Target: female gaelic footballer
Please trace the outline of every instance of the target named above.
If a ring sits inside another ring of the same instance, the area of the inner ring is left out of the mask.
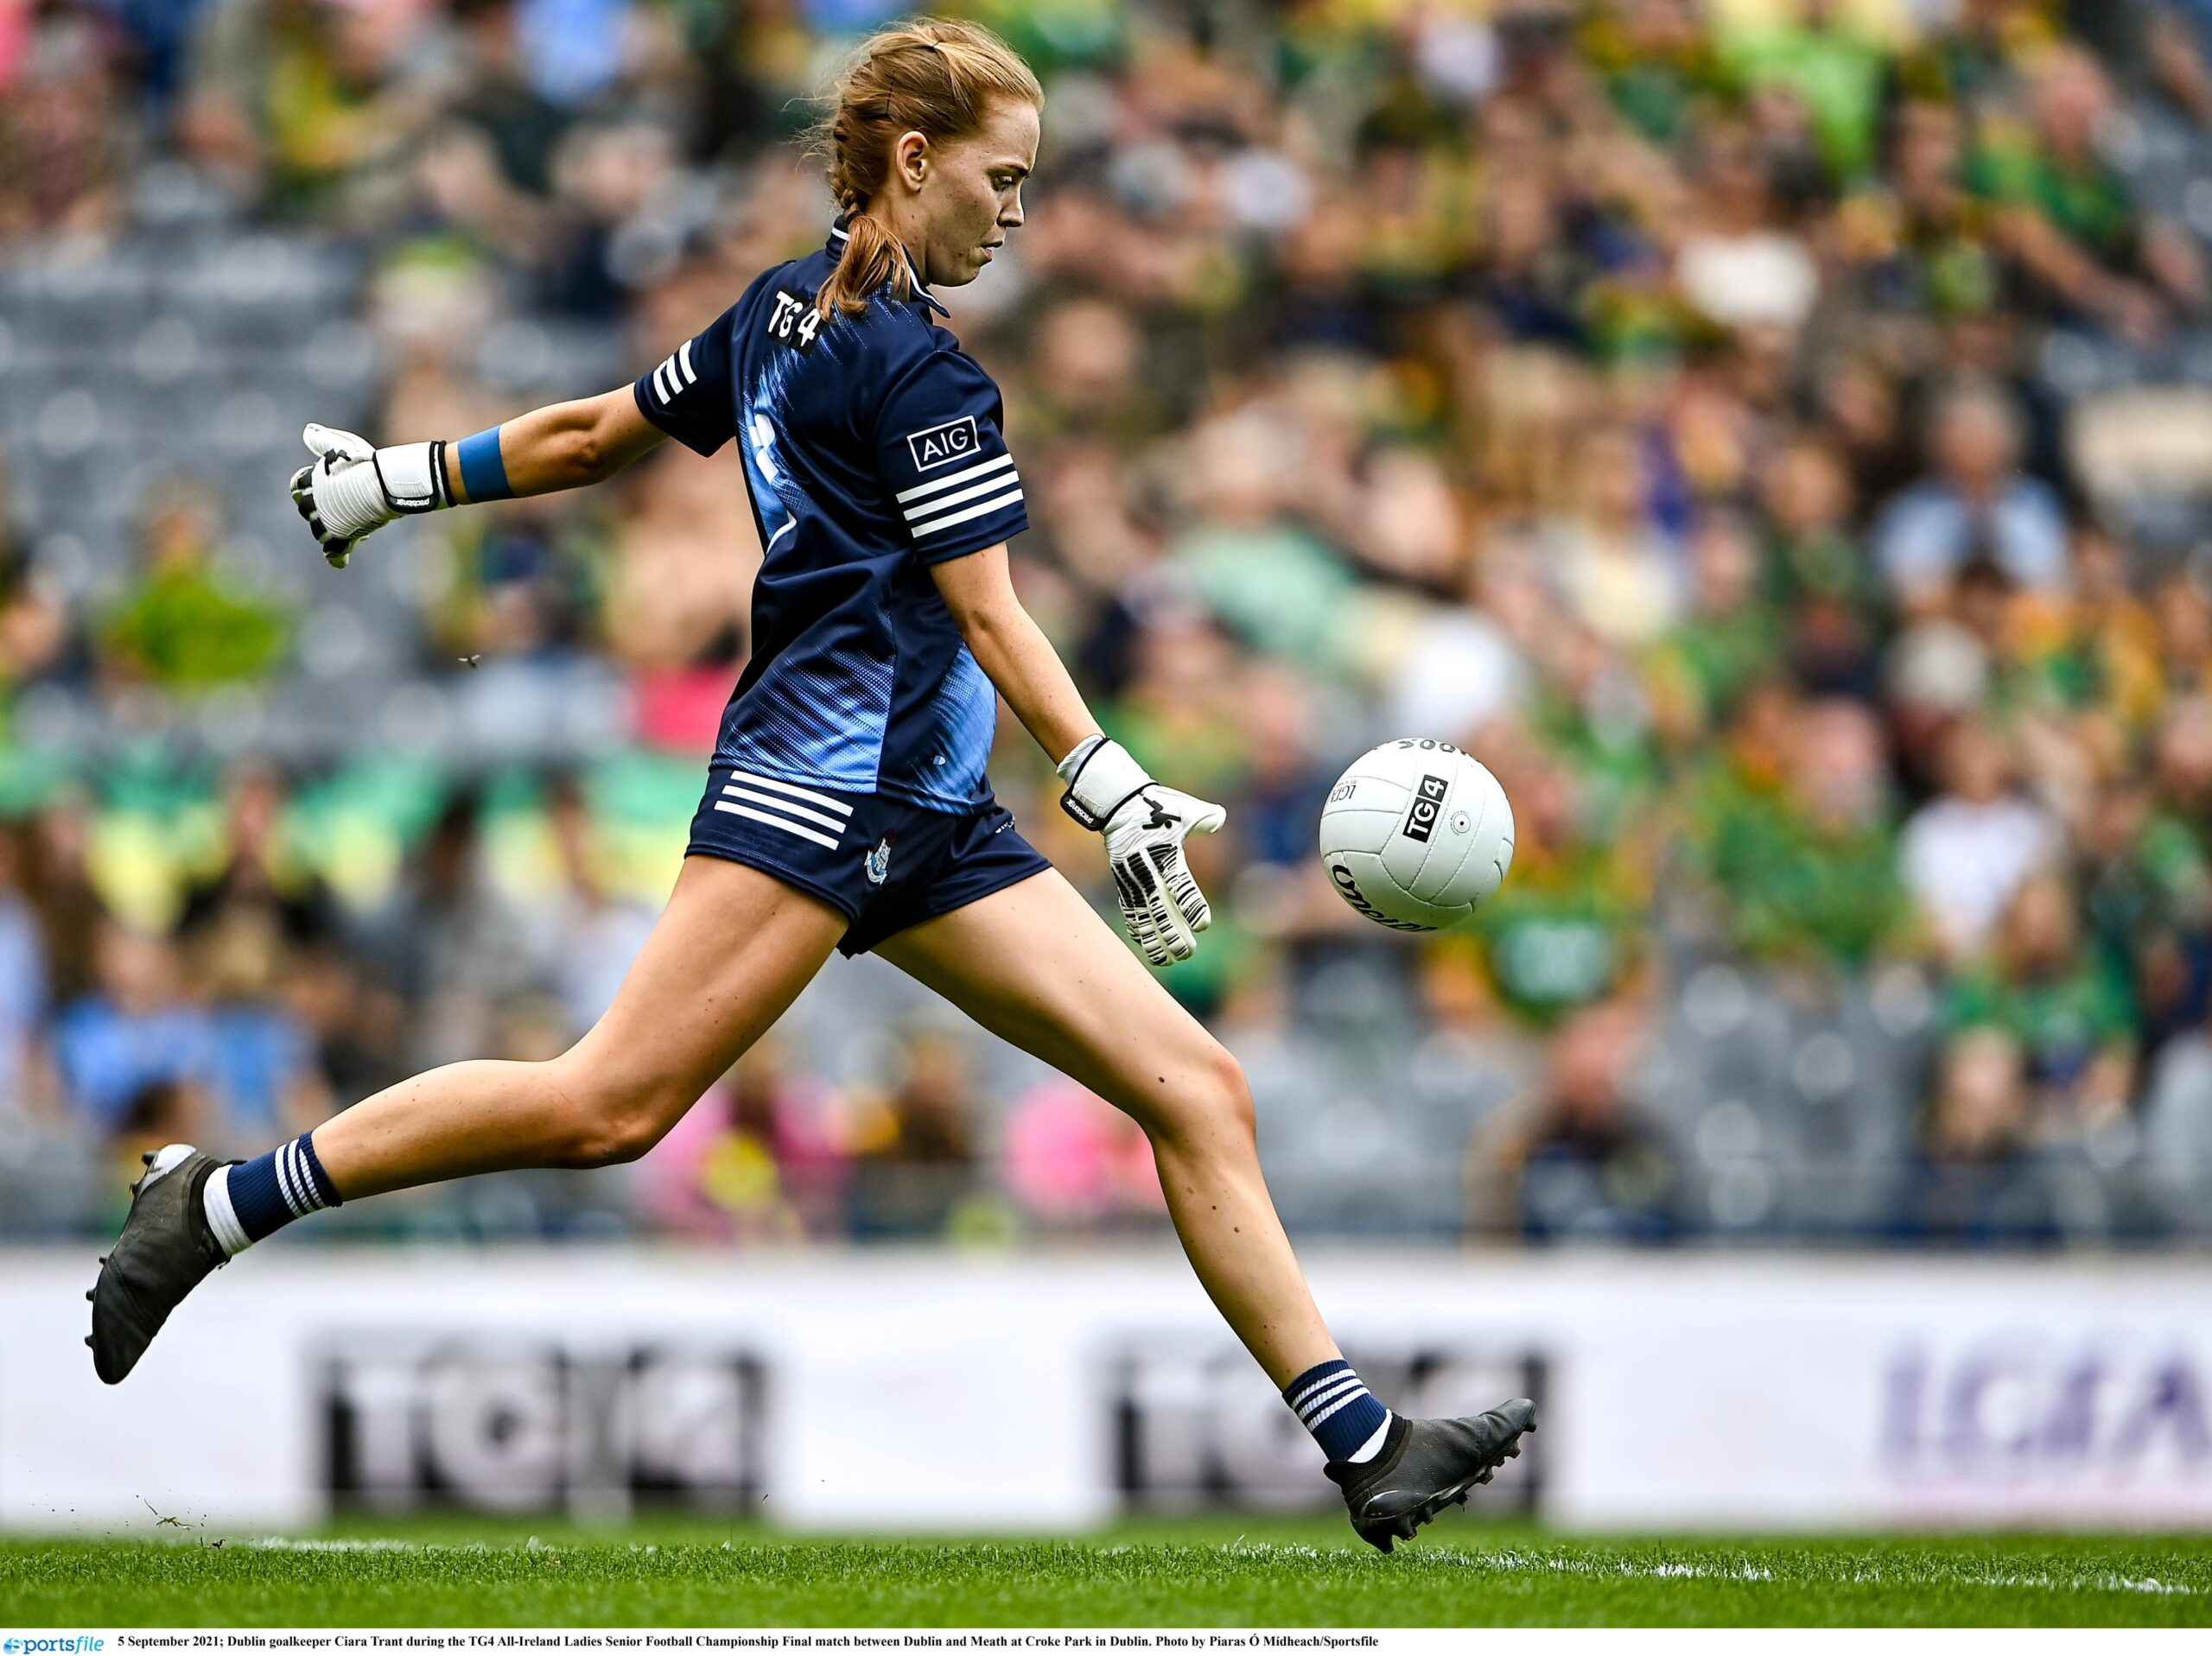
[[[1129,1113],[1148,1134],[1175,1228],[1211,1298],[1320,1445],[1360,1535],[1384,1550],[1487,1478],[1535,1423],[1526,1399],[1460,1421],[1393,1416],[1344,1362],[1312,1300],[1261,1176],[1251,1098],[1237,1063],[1177,1004],[1014,828],[984,775],[1000,695],[1058,765],[1069,814],[1102,835],[1128,932],[1155,966],[1188,958],[1211,916],[1181,853],[1185,834],[1217,828],[1223,810],[1155,782],[1099,726],[1009,582],[1007,542],[1027,523],[994,383],[942,326],[932,288],[969,283],[1024,219],[1020,194],[1039,147],[1042,92],[1030,69],[993,35],[967,23],[924,20],[877,35],[842,76],[823,142],[840,217],[821,251],[764,272],[730,309],[630,387],[536,410],[470,438],[382,447],[311,424],[294,496],[333,564],[393,516],[598,483],[671,436],[706,456],[734,440],[766,553],[753,593],[753,656],[727,707],[686,857],[669,904],[605,1017],[567,1053],[546,1063],[460,1062],[397,1083],[252,1162],[222,1164],[186,1145],[150,1154],[121,1237],[93,1289],[92,1348],[100,1379],[120,1382],[181,1300],[210,1272],[289,1221],[345,1200],[501,1169],[622,1163],[643,1154],[787,1007],[834,949],[877,952],[979,1021]]]

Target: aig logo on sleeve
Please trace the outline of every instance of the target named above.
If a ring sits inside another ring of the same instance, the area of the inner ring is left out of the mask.
[[[971,416],[908,435],[906,438],[917,471],[926,471],[973,456],[980,447],[976,418]]]

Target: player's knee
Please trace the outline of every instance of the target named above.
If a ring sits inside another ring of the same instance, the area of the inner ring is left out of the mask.
[[[563,1165],[585,1168],[600,1168],[637,1161],[664,1135],[666,1126],[658,1120],[640,1115],[613,1113],[583,1125],[575,1138],[569,1155],[563,1159]]]
[[[606,1081],[556,1064],[551,1080],[560,1104],[556,1133],[559,1165],[584,1168],[601,1167],[636,1161],[658,1143],[695,1100],[663,1083],[632,1080]]]
[[[1243,1142],[1256,1143],[1256,1107],[1249,1082],[1241,1063],[1227,1049],[1216,1044],[1209,1055],[1206,1071],[1214,1108],[1224,1126]]]
[[[1251,1091],[1240,1062],[1223,1046],[1211,1040],[1193,1056],[1183,1075],[1175,1078],[1173,1097],[1166,1101],[1165,1125],[1170,1129],[1211,1144],[1229,1143],[1245,1147],[1256,1142],[1256,1115]]]

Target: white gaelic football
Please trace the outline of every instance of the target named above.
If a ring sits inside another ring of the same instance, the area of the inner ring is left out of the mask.
[[[1319,850],[1329,879],[1346,902],[1366,917],[1397,931],[1430,931],[1459,923],[1503,881],[1514,852],[1515,826],[1505,792],[1486,766],[1448,743],[1405,739],[1375,747],[1348,767],[1328,797],[1319,821]]]

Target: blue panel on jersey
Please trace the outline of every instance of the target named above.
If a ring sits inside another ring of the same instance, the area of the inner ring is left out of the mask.
[[[772,358],[747,403],[744,425],[739,435],[765,547],[773,546],[793,525],[805,498],[804,492],[778,457],[779,433],[788,384],[789,358]]]
[[[745,718],[727,731],[718,747],[719,758],[788,780],[816,781],[858,792],[874,792],[892,706],[893,663],[854,654],[785,654],[752,687],[745,699]]]
[[[925,767],[912,781],[916,790],[957,806],[972,798],[985,784],[985,771],[996,726],[997,691],[970,652],[963,647],[954,657],[950,668],[916,720],[917,739],[914,748]]]

